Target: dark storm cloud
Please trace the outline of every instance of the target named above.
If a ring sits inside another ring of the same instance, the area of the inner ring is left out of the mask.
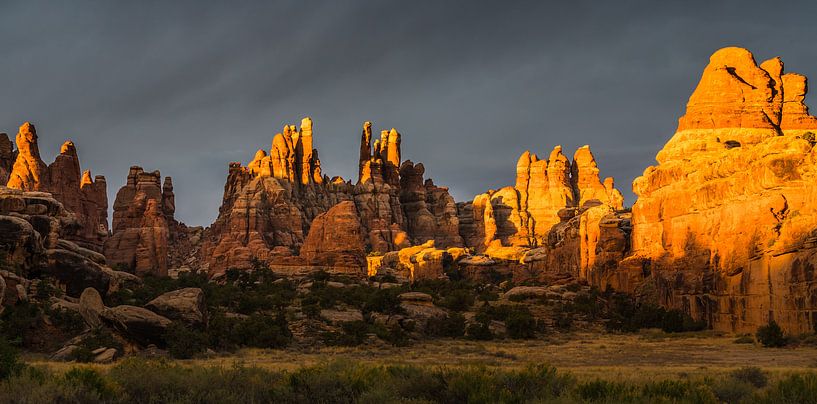
[[[604,176],[613,175],[631,203],[630,181],[654,161],[655,154],[672,134],[710,53],[731,44],[747,47],[760,59],[781,55],[788,69],[817,78],[815,3],[729,2],[477,2],[333,1],[249,2],[72,2],[2,1],[0,13],[0,130],[11,132],[25,119],[37,123],[44,159],[51,162],[64,138],[77,142],[82,165],[108,177],[110,199],[124,182],[128,167],[133,163],[174,177],[179,208],[176,216],[191,224],[209,224],[218,212],[228,161],[248,161],[258,147],[267,149],[276,130],[309,114],[315,121],[315,140],[326,174],[354,177],[361,123],[372,119],[377,129],[396,127],[404,134],[403,158],[422,161],[437,184],[449,186],[458,201],[513,182],[516,159],[525,148],[544,156],[558,143],[569,153],[582,144],[591,144]]]

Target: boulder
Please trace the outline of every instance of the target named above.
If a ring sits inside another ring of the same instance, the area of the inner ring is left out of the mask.
[[[101,348],[93,353],[95,356],[92,362],[97,363],[104,364],[113,362],[116,357],[118,353],[117,349],[113,348]]]
[[[89,327],[94,328],[102,325],[101,314],[106,309],[101,296],[97,290],[89,287],[84,290],[80,296],[78,306],[79,312],[85,322]]]
[[[207,323],[207,310],[204,293],[200,288],[185,288],[163,294],[149,302],[145,307],[148,309],[172,320],[180,321],[193,326],[205,326]]]
[[[118,331],[128,336],[134,340],[142,344],[162,344],[164,341],[164,334],[168,326],[172,323],[170,319],[155,313],[147,309],[139,307],[126,305],[122,305],[111,308],[108,308],[103,311],[101,316],[104,322]]]
[[[89,287],[96,289],[102,295],[107,294],[111,281],[111,275],[108,269],[92,261],[80,254],[72,251],[60,249],[51,249],[46,251],[46,257],[47,261],[46,272],[60,281],[66,288],[66,293],[70,296],[75,297],[79,297],[84,290]]]

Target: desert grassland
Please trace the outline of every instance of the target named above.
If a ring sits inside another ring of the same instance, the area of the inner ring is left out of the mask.
[[[772,379],[791,373],[817,372],[817,347],[808,346],[781,348],[765,348],[752,344],[735,344],[735,336],[709,332],[667,334],[654,330],[645,330],[637,334],[615,334],[579,333],[556,335],[546,340],[509,340],[487,341],[439,340],[420,341],[408,347],[396,347],[380,344],[374,346],[271,349],[243,349],[233,353],[198,359],[172,361],[183,366],[229,368],[239,365],[277,371],[293,372],[305,367],[335,362],[361,363],[371,365],[409,365],[434,368],[484,367],[502,369],[518,369],[537,364],[546,364],[585,380],[599,379],[626,382],[707,377],[715,377],[745,366],[759,367],[768,373]],[[59,373],[78,366],[74,363],[54,362],[38,356],[26,356],[25,361],[30,365],[43,366]],[[88,364],[82,366],[104,370],[116,365]]]

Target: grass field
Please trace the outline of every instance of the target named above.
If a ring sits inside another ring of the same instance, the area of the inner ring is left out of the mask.
[[[710,332],[665,334],[659,331],[645,330],[637,334],[611,334],[581,333],[560,335],[548,340],[511,340],[489,341],[437,340],[417,343],[408,347],[394,347],[383,344],[355,347],[292,348],[276,350],[244,349],[229,355],[215,355],[210,357],[176,362],[192,366],[231,366],[236,363],[273,370],[293,370],[304,367],[339,360],[347,360],[372,364],[456,367],[473,365],[502,368],[520,368],[533,364],[547,364],[582,378],[602,378],[608,380],[633,380],[661,378],[673,378],[726,372],[745,366],[755,366],[771,373],[817,370],[817,347],[777,348],[763,348],[754,344],[735,344],[735,336],[720,335]],[[46,366],[56,370],[71,368],[73,364],[51,362],[40,357],[32,356],[26,358],[29,364]],[[112,365],[92,365],[101,369]]]

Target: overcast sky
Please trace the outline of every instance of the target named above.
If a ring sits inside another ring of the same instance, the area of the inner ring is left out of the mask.
[[[613,176],[632,205],[631,181],[653,162],[655,154],[672,135],[710,54],[721,47],[737,45],[750,49],[759,61],[781,55],[788,70],[817,78],[817,2],[717,1],[480,2],[476,1],[187,1],[0,1],[0,130],[13,135],[24,120],[36,123],[43,157],[50,164],[65,138],[76,142],[82,166],[107,177],[111,203],[131,164],[174,177],[178,218],[190,225],[209,225],[218,213],[229,161],[249,162],[257,148],[269,149],[272,137],[286,123],[299,123],[303,116],[312,116],[324,174],[355,177],[361,122],[372,120],[376,130],[396,127],[403,134],[403,158],[423,162],[434,182],[448,187],[459,202],[489,189],[513,184],[516,159],[526,148],[545,157],[554,145],[561,144],[571,156],[576,147],[590,143],[604,176]]]

